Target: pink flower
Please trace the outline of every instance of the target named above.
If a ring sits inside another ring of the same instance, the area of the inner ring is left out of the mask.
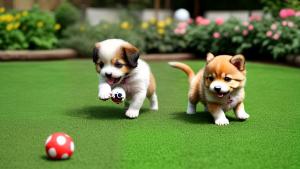
[[[197,16],[195,19],[196,23],[198,23],[202,20],[205,19],[201,16]]]
[[[247,36],[248,34],[248,30],[243,30],[242,34],[244,35],[242,36]]]
[[[181,30],[177,28],[174,30],[175,35],[176,34],[180,34],[181,32]]]
[[[295,16],[300,17],[300,11],[297,11],[295,14]]]
[[[291,21],[290,21],[287,23],[288,27],[292,28],[293,26],[294,28],[294,23]]]
[[[177,25],[176,29],[174,31],[175,34],[180,35],[187,33],[186,32],[187,26],[188,28],[188,23],[186,22],[179,22]]]
[[[201,23],[204,18],[200,16],[197,16],[195,20],[195,21],[197,25],[201,25]]]
[[[210,24],[210,20],[209,19],[205,19],[201,21],[203,22],[200,24],[205,25],[209,25]]]
[[[279,33],[275,33],[273,36],[274,41],[275,40],[278,40],[280,38],[280,34]]]
[[[192,24],[194,22],[192,18],[189,18],[187,22],[188,24]]]
[[[277,24],[275,23],[274,22],[271,26],[272,31],[273,30],[276,30],[277,28]]]
[[[186,29],[182,29],[176,28],[174,31],[174,33],[178,35],[182,35],[186,33]]]
[[[273,31],[267,31],[266,34],[267,37],[271,37],[273,33],[271,32]]]
[[[250,31],[254,30],[254,27],[251,23],[248,27],[249,32]]]
[[[285,9],[281,9],[279,13],[279,16],[284,19],[292,16],[295,16],[295,12],[296,14],[295,10],[294,10],[290,8],[283,8]]]
[[[205,26],[210,24],[210,20],[208,19],[206,19],[200,16],[199,16],[197,17],[196,18],[196,24],[199,25],[204,25]]]
[[[243,26],[248,26],[249,24],[249,22],[245,21],[241,24],[243,24]]]
[[[221,35],[219,32],[214,32],[213,34],[213,38],[218,39],[222,36]]]
[[[178,24],[177,28],[182,29],[186,29],[188,25],[186,22],[182,22],[178,23]]]
[[[282,21],[281,25],[282,23],[282,26],[287,26],[288,24],[288,22],[286,21]]]
[[[250,22],[251,21],[261,21],[261,19],[262,19],[260,15],[254,15],[256,14],[252,15],[249,17]]]
[[[215,21],[216,24],[218,25],[222,25],[224,22],[225,21],[221,18],[217,18]]]

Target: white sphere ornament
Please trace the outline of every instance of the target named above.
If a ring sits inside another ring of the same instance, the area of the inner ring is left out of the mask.
[[[181,8],[179,9],[177,9],[174,14],[174,16],[175,20],[180,21],[188,21],[186,20],[190,19],[190,14],[188,10]]]

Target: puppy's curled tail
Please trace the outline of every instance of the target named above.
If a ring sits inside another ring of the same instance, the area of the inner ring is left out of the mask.
[[[187,65],[183,63],[179,62],[169,62],[168,64],[173,67],[181,70],[186,73],[189,79],[189,81],[190,83],[195,75],[194,71]]]

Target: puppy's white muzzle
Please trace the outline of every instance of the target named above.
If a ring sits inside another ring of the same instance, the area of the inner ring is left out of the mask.
[[[215,80],[216,81],[214,81],[210,84],[209,89],[211,92],[218,93],[228,93],[230,89],[228,85],[225,83],[224,82]]]

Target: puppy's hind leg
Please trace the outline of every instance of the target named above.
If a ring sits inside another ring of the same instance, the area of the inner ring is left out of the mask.
[[[197,113],[196,112],[196,107],[197,103],[195,104],[193,104],[189,99],[186,113],[190,115],[193,114]]]
[[[157,96],[155,91],[149,98],[148,96],[150,103],[150,109],[152,110],[156,110],[154,111],[158,110],[158,101]]]
[[[189,114],[195,114],[196,112],[196,107],[199,100],[199,96],[198,93],[197,88],[191,87],[189,92],[188,101],[189,99],[186,113]]]

